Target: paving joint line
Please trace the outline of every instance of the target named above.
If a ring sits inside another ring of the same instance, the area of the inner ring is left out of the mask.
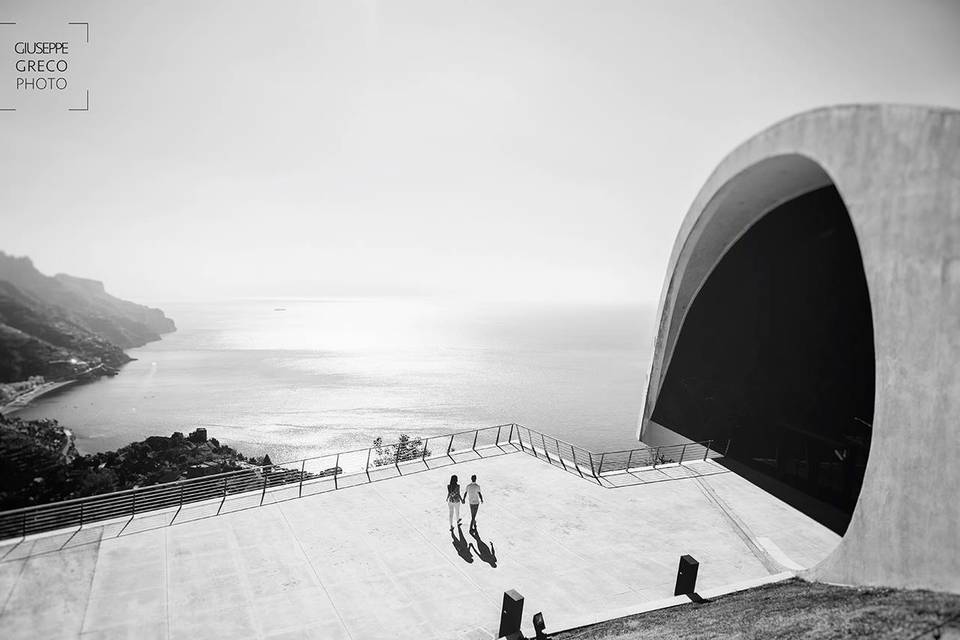
[[[712,487],[699,476],[694,476],[703,493],[711,503],[715,505],[733,526],[734,531],[741,539],[751,552],[771,575],[788,570],[773,559],[768,552],[759,545],[752,531],[736,514],[730,506],[723,501]]]
[[[93,570],[91,573],[90,584],[90,588],[87,597],[83,615],[78,633],[78,637],[84,633],[84,629],[93,594],[92,588],[95,581],[97,567],[99,566],[100,552],[100,547],[103,537],[103,533],[100,529],[100,537],[97,542],[96,552]]]
[[[10,590],[5,599],[2,607],[0,607],[0,615],[6,615],[6,610],[13,595],[22,578],[25,571],[26,565],[34,556],[26,555],[23,559],[22,563],[18,572],[17,578],[11,586]],[[36,541],[32,539],[30,549],[31,551]]]
[[[323,590],[329,601],[343,629],[349,638],[353,640],[353,635],[347,625],[336,604],[333,600],[328,589],[327,589],[309,556],[304,549],[303,546],[292,525],[289,521],[280,503],[274,503],[280,514],[290,533],[293,537],[300,551],[314,575],[318,583]]]

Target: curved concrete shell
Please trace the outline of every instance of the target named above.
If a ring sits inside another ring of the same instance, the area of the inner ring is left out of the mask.
[[[921,588],[960,592],[960,277],[960,111],[912,106],[868,105],[823,108],[794,116],[756,135],[727,156],[708,179],[684,219],[671,256],[659,307],[658,332],[639,429],[642,440],[655,443],[667,433],[652,420],[688,311],[721,259],[752,226],[778,206],[825,187],[835,187],[848,213],[859,249],[868,290],[875,359],[873,423],[863,484],[844,537],[836,551],[810,572],[813,578],[829,582]]]

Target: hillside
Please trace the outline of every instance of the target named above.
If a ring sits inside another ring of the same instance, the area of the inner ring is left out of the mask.
[[[119,449],[90,455],[80,455],[76,450],[72,433],[53,420],[35,420],[29,421],[0,417],[0,510],[4,510],[172,481],[191,476],[238,470],[247,459],[243,455],[213,438],[207,439],[203,428],[187,436],[175,431],[170,437],[154,436]],[[271,464],[268,456],[250,462]]]
[[[102,283],[63,274],[52,277],[41,274],[27,257],[12,257],[0,251],[0,382],[13,382],[37,375],[53,378],[66,377],[94,368],[98,373],[110,373],[130,359],[122,350],[160,339],[161,334],[176,330],[174,323],[159,310],[116,298],[106,292]]]

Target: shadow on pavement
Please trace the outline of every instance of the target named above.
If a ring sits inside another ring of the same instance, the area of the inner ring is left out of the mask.
[[[476,547],[474,548],[472,543],[470,543],[470,547],[474,549],[480,560],[487,563],[493,568],[497,568],[497,559],[495,550],[492,541],[489,545],[482,540],[479,535],[478,530],[475,529],[470,533],[476,542]]]
[[[457,552],[464,561],[468,563],[473,563],[473,558],[469,545],[463,534],[462,527],[457,526],[457,535],[451,529],[451,536],[453,545]]]

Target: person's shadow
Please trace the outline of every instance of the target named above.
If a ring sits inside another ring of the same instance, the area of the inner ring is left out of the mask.
[[[473,557],[469,547],[470,546],[464,536],[461,527],[457,527],[458,538],[451,529],[451,534],[453,545],[460,556],[466,563],[473,563]]]
[[[496,568],[497,564],[497,559],[495,550],[492,541],[488,546],[480,537],[478,532],[475,528],[471,533],[476,542],[476,548],[473,547],[473,543],[470,543],[470,547],[474,549],[480,559],[481,560],[489,564],[492,568]]]

